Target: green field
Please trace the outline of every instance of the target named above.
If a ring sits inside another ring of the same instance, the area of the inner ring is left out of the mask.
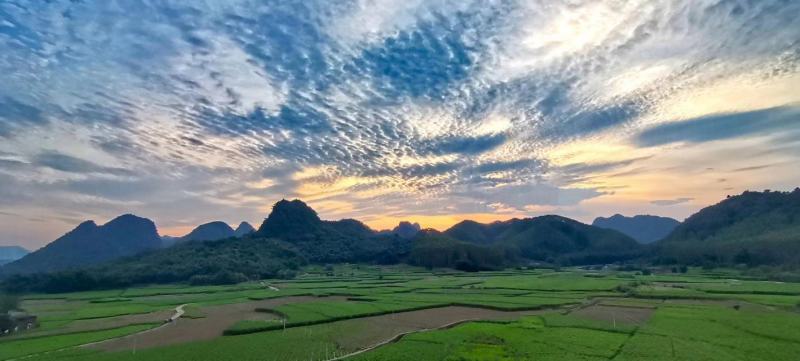
[[[538,269],[495,272],[462,273],[445,270],[434,272],[413,267],[337,266],[333,273],[313,267],[294,280],[269,280],[226,286],[163,285],[119,290],[23,296],[22,307],[39,317],[39,328],[0,338],[0,360],[20,359],[41,360],[325,360],[393,341],[350,357],[354,360],[793,360],[800,352],[800,284],[738,278],[736,273],[704,273],[639,275],[631,272]],[[170,327],[185,327],[189,334],[218,320],[226,322],[215,337],[149,345],[148,333],[159,341],[174,334],[157,335]],[[177,324],[140,334],[158,325],[180,305],[187,305]],[[79,346],[128,335],[120,348],[105,349]]]

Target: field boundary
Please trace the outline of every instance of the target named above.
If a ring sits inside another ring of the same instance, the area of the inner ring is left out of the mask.
[[[551,310],[567,309],[571,307],[579,306],[579,304],[565,304],[553,306],[549,305],[533,306],[510,309],[462,303],[445,303],[439,304],[418,306],[397,311],[381,311],[328,318],[320,320],[293,322],[287,322],[284,324],[273,324],[241,330],[230,329],[223,331],[223,336],[234,336],[278,330],[288,328],[308,326],[335,322],[354,319],[392,314],[398,314],[429,309],[452,307],[462,307],[482,309],[504,312],[535,311],[553,309]],[[275,314],[282,315],[285,319],[286,315],[279,311],[275,310],[262,309],[257,312],[271,312]]]
[[[139,323],[122,327],[126,327],[138,325],[149,325],[153,324],[155,327],[131,334],[126,335],[118,337],[114,337],[98,341],[82,344],[64,347],[52,350],[41,352],[29,354],[22,356],[14,358],[5,359],[1,361],[14,361],[26,359],[33,357],[54,353],[61,352],[72,349],[80,348],[86,346],[99,343],[126,337],[133,335],[139,334],[153,330],[162,327],[152,323]],[[60,334],[58,335],[68,335],[91,332],[113,330],[118,328],[111,328],[107,329],[88,331],[82,331],[70,333]],[[38,336],[34,338],[46,337],[48,336]]]
[[[422,329],[403,332],[396,335],[389,339],[350,353],[345,355],[335,357],[323,361],[338,361],[371,351],[386,345],[398,342],[404,337],[412,334],[433,331],[449,329],[465,323],[474,322],[480,322],[485,320],[478,318],[472,318],[452,322],[439,327]]]
[[[119,337],[106,339],[89,343],[73,346],[82,348],[88,347],[106,342],[113,340],[122,339],[132,337],[157,330],[167,326],[176,321],[185,314],[184,307],[190,304],[183,304],[178,306],[174,309],[175,313],[168,319],[170,321],[166,322],[166,321],[155,327],[148,329],[135,333],[126,335]]]

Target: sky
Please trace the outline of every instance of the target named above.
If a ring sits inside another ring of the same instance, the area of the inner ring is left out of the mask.
[[[800,2],[791,0],[561,1],[378,0],[182,1],[40,1],[0,0],[0,243],[36,249],[90,218],[101,224],[125,212],[155,220],[161,234],[182,235],[198,224],[221,219],[234,225],[245,219],[257,226],[279,199],[302,198],[325,219],[356,218],[376,229],[389,228],[406,219],[441,230],[464,218],[485,221],[559,213],[588,223],[596,216],[652,214],[682,218],[743,190],[792,190],[800,184]]]

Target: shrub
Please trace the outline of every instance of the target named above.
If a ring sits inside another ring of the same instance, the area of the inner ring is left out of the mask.
[[[189,281],[190,285],[214,285],[235,284],[247,281],[248,279],[244,274],[235,272],[225,271],[221,271],[211,275],[196,275],[191,277]]]

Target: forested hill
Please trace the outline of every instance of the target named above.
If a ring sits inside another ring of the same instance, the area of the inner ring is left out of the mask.
[[[448,236],[458,240],[480,245],[505,248],[507,254],[512,254],[520,259],[567,265],[605,263],[625,260],[640,256],[642,248],[635,240],[617,231],[595,227],[564,217],[550,215],[532,218],[519,219],[483,224],[472,221],[464,221],[443,232]]]
[[[281,200],[274,205],[272,211],[252,237],[280,239],[292,245],[306,259],[310,262],[321,263],[367,261],[371,261],[388,245],[380,239],[373,239],[376,233],[358,220],[347,219],[338,221],[323,221],[311,207],[299,200]]]
[[[736,196],[731,196],[715,205],[705,208],[688,218],[665,239],[657,244],[656,257],[663,262],[673,262],[710,265],[724,265],[737,264],[758,265],[767,264],[800,265],[800,187],[791,192],[752,192],[748,191]]]
[[[232,238],[216,241],[195,241],[179,243],[171,247],[138,254],[134,256],[119,259],[103,264],[83,268],[50,273],[18,274],[7,276],[2,284],[4,290],[14,292],[67,292],[98,289],[121,288],[139,284],[153,284],[182,282],[195,285],[212,284],[230,284],[265,278],[285,278],[292,277],[294,272],[306,262],[291,246],[276,240],[252,238],[246,236],[242,238]]]

